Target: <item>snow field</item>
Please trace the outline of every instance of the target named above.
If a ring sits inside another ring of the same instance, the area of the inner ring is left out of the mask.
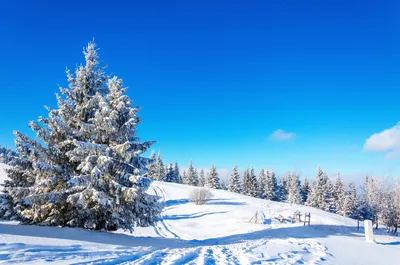
[[[364,242],[363,233],[356,230],[356,221],[309,207],[268,201],[219,190],[211,190],[214,196],[206,205],[193,205],[188,198],[193,187],[173,183],[153,182],[149,192],[160,196],[165,206],[160,222],[154,227],[136,228],[133,234],[122,231],[113,233],[88,231],[74,228],[28,226],[20,225],[15,222],[5,221],[0,222],[0,264],[183,264],[386,264],[397,264],[400,259],[400,241],[398,237],[391,237],[381,233],[376,234],[377,245]],[[302,223],[279,223],[277,218],[280,213],[286,218],[296,210],[311,213],[311,226],[304,227]],[[257,210],[264,215],[262,225],[248,222]],[[5,174],[0,172],[0,178],[5,179]]]

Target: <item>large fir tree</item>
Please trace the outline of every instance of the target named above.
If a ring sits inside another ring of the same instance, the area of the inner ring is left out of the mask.
[[[38,122],[30,122],[30,128],[37,134],[38,142],[16,132],[16,143],[20,157],[8,172],[9,181],[5,182],[5,190],[16,213],[12,215],[27,224],[34,224],[83,227],[91,229],[114,230],[120,228],[132,230],[134,226],[147,226],[157,220],[160,210],[156,197],[145,192],[150,182],[143,176],[147,169],[148,159],[141,156],[154,142],[141,142],[136,135],[136,127],[141,120],[137,115],[139,108],[133,107],[120,78],[107,76],[99,65],[97,51],[94,43],[90,43],[84,51],[85,64],[78,67],[74,74],[67,71],[69,88],[61,88],[61,95],[57,95],[58,109],[47,108],[49,113],[47,118],[39,117]]]

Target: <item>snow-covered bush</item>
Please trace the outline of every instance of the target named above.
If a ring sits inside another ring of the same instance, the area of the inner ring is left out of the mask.
[[[199,205],[205,204],[207,201],[213,197],[213,195],[209,189],[205,188],[194,188],[190,194],[190,198],[194,204]]]

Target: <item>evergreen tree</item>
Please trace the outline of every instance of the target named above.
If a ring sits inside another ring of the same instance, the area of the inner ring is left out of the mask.
[[[201,170],[199,176],[199,182],[198,186],[203,187],[206,185],[206,180],[204,170]]]
[[[262,169],[261,170],[258,177],[258,197],[261,198],[265,198],[266,184],[266,176],[265,171],[266,170]]]
[[[238,170],[237,165],[235,165],[233,169],[229,184],[229,191],[237,193],[240,193],[241,191],[241,187],[239,171]]]
[[[257,178],[255,174],[254,168],[252,167],[249,174],[248,191],[248,196],[257,197],[258,195],[258,183]]]
[[[21,214],[29,205],[24,202],[25,197],[29,195],[30,191],[34,186],[36,180],[32,163],[27,157],[34,157],[38,155],[37,149],[41,147],[38,142],[27,137],[19,132],[14,132],[16,137],[15,142],[19,156],[14,159],[11,164],[12,167],[6,170],[8,178],[4,181],[3,188],[3,193],[0,193],[0,218],[5,219],[18,220],[22,219]]]
[[[346,192],[343,207],[342,212],[344,215],[345,216],[352,218],[356,218],[358,215],[357,209],[358,207],[358,203],[356,189],[354,184],[352,183],[350,183],[348,187],[348,191]]]
[[[291,205],[292,203],[296,204],[301,204],[301,197],[300,188],[301,184],[300,183],[299,177],[294,171],[293,173],[289,173],[288,184],[288,201]]]
[[[318,208],[323,210],[327,210],[329,208],[328,206],[326,192],[327,187],[328,179],[326,175],[322,170],[323,169],[319,168],[317,170],[317,175],[315,180],[311,186],[311,190],[308,197],[307,204],[308,205],[312,207]]]
[[[266,177],[265,194],[264,198],[270,200],[274,200],[274,201],[278,200],[278,192],[279,194],[277,182],[274,171],[273,170],[267,169]]]
[[[157,161],[156,170],[155,179],[159,181],[163,181],[165,177],[166,173],[165,167],[163,162],[162,160],[161,153],[159,152],[157,157]]]
[[[5,184],[5,190],[11,205],[14,205],[15,216],[24,223],[63,226],[76,226],[99,230],[115,230],[119,228],[132,230],[134,226],[146,226],[154,223],[161,211],[156,196],[145,193],[151,181],[144,177],[149,159],[140,157],[154,142],[140,142],[136,134],[136,127],[141,120],[137,116],[138,108],[133,106],[120,79],[108,77],[98,65],[98,57],[94,42],[89,44],[84,52],[86,63],[76,68],[75,75],[67,71],[69,88],[61,88],[61,95],[57,95],[58,109],[47,108],[49,114],[47,118],[40,117],[38,122],[30,122],[30,127],[36,134],[40,141],[32,140],[16,131],[18,153],[21,156],[7,173],[10,179]]]
[[[333,200],[334,198],[336,208],[334,212],[339,214],[341,215],[345,215],[344,210],[344,204],[346,192],[345,186],[341,179],[340,174],[338,174],[338,175],[335,182],[334,190],[332,194]]]
[[[278,193],[277,200],[281,202],[287,202],[288,200],[288,176],[284,175],[282,176],[281,176],[279,180]]]
[[[381,203],[379,211],[379,221],[384,224],[386,225],[388,232],[390,232],[393,226],[394,227],[395,226],[397,222],[395,198],[396,198],[396,192],[394,183],[388,182],[390,183],[382,183],[381,186]]]
[[[187,172],[188,171],[184,170],[182,176],[182,184],[188,185],[186,184],[190,181],[188,181]]]
[[[250,193],[250,173],[248,168],[246,168],[243,173],[242,186],[242,194],[247,195],[251,194]]]
[[[148,169],[147,176],[149,178],[157,180],[157,159],[155,154],[152,150],[150,157],[150,160],[148,165],[147,166]]]
[[[190,160],[189,165],[188,171],[186,173],[186,178],[184,180],[184,184],[193,186],[197,186],[198,184],[198,179],[196,171],[194,167],[193,166],[192,160]]]
[[[305,177],[303,183],[301,190],[302,199],[302,203],[305,204],[306,202],[311,189],[310,184],[307,178],[308,177]]]
[[[179,167],[177,162],[175,162],[174,169],[174,173],[176,177],[176,182],[178,183],[182,183],[182,178],[179,171]]]
[[[220,187],[220,181],[215,164],[214,166],[213,164],[208,173],[207,183],[207,187],[217,189],[221,188]]]
[[[367,176],[366,176],[365,180],[362,186],[361,187],[360,210],[360,214],[366,219],[373,220],[379,215],[379,210],[381,203],[381,195],[378,183],[371,177]]]
[[[197,168],[194,169],[193,180],[194,180],[193,182],[194,186],[199,186],[199,174]]]
[[[226,182],[223,180],[221,180],[220,183],[220,189],[223,190],[228,190],[228,186]]]
[[[175,174],[174,166],[173,166],[172,162],[171,162],[168,168],[168,169],[165,179],[166,182],[177,183],[178,181],[178,179],[176,175]]]
[[[327,178],[326,184],[325,187],[325,196],[326,208],[323,210],[334,213],[336,212],[336,201],[334,197],[333,196],[335,192],[335,188],[331,181]]]
[[[14,151],[8,148],[6,148],[0,145],[0,163],[8,164],[9,163],[13,160],[17,158],[18,156],[17,152]]]

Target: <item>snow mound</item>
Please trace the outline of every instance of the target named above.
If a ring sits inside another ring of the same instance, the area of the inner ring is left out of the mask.
[[[42,264],[46,263],[61,264],[396,264],[400,258],[400,238],[389,236],[379,232],[376,237],[377,245],[364,242],[362,231],[358,232],[356,228],[356,221],[340,216],[301,205],[292,205],[253,198],[221,190],[212,190],[214,197],[204,205],[195,205],[190,202],[189,195],[193,187],[173,183],[153,182],[149,192],[160,196],[165,206],[161,220],[154,227],[136,228],[133,234],[122,231],[114,233],[96,232],[73,228],[26,226],[7,221],[0,222],[0,264]],[[291,223],[288,218],[297,210],[303,213],[311,213],[311,226],[306,226],[302,223]],[[258,212],[258,223],[248,221]],[[286,219],[286,223],[280,223],[277,218],[280,214]],[[0,178],[4,179],[5,175],[0,171]]]

